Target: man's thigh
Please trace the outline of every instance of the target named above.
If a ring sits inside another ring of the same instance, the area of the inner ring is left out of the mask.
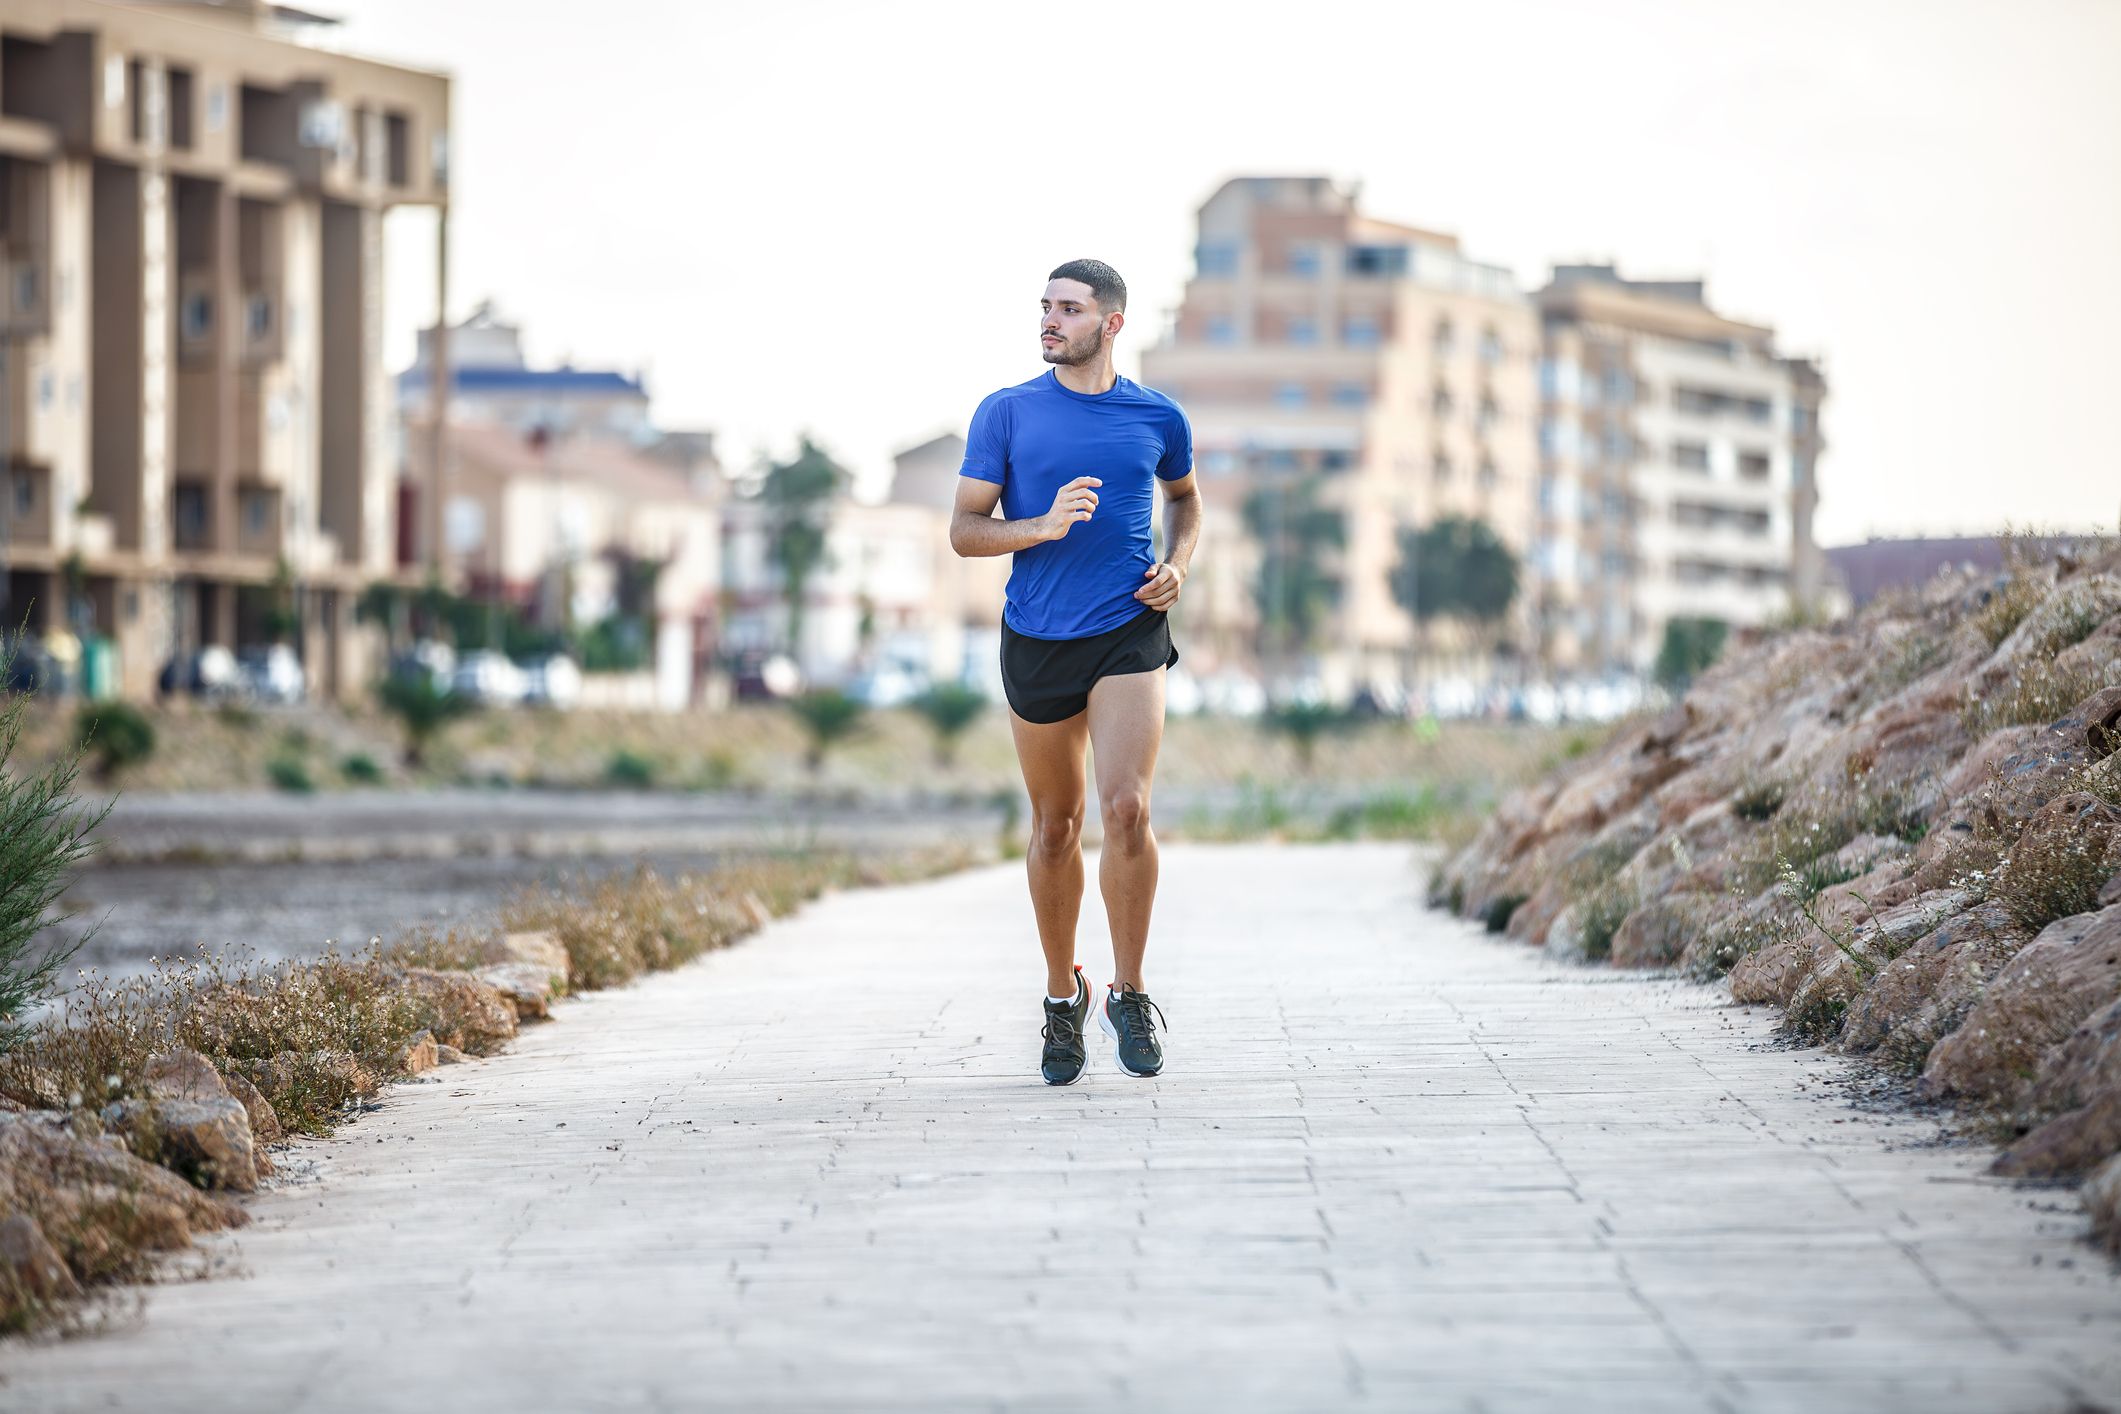
[[[1071,812],[1082,808],[1085,792],[1085,748],[1089,739],[1088,712],[1051,724],[1028,722],[1011,711],[1010,722],[1022,774],[1034,807],[1042,811]]]
[[[1165,711],[1165,668],[1118,675],[1101,678],[1090,691],[1087,718],[1100,799],[1109,799],[1113,792],[1131,787],[1146,792],[1151,782],[1163,732]]]

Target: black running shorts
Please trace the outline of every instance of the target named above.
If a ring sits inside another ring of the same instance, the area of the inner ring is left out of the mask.
[[[1147,672],[1174,665],[1180,657],[1172,642],[1167,611],[1150,608],[1120,627],[1087,638],[1060,640],[1042,639],[1019,634],[1005,623],[1001,632],[1001,667],[1006,696],[1012,710],[1025,721],[1040,724],[1058,723],[1086,710],[1091,687],[1106,676]]]

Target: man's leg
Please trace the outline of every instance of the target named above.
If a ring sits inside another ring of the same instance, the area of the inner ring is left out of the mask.
[[[1031,823],[1027,868],[1034,912],[1048,971],[1047,997],[1076,995],[1074,967],[1077,923],[1084,884],[1081,839],[1086,787],[1084,752],[1089,736],[1085,712],[1054,724],[1032,724],[1011,712],[1011,725],[1020,765],[1031,803]]]
[[[1108,676],[1098,681],[1090,693],[1088,717],[1104,837],[1100,862],[1100,883],[1111,931],[1115,969],[1113,981],[1143,992],[1143,962],[1158,877],[1158,852],[1149,818],[1152,777],[1164,727],[1165,669],[1155,671]]]

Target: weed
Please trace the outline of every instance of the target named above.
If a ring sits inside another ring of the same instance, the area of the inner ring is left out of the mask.
[[[2078,664],[2061,668],[2051,662],[2030,661],[2001,693],[1985,698],[1968,692],[1961,704],[1961,721],[1970,735],[1979,738],[2003,726],[2053,722],[2062,717],[2092,693],[2121,680],[2121,664]]]

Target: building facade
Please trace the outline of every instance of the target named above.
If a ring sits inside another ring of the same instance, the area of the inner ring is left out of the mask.
[[[1178,399],[1193,422],[1203,492],[1212,507],[1214,545],[1198,562],[1181,611],[1195,673],[1313,674],[1336,697],[1366,686],[1398,689],[1417,673],[1417,650],[1451,642],[1424,634],[1391,589],[1404,532],[1448,515],[1478,518],[1519,555],[1527,548],[1534,490],[1539,319],[1508,270],[1468,258],[1455,237],[1375,219],[1359,210],[1356,193],[1322,177],[1236,178],[1200,207],[1195,269],[1166,337],[1142,354],[1143,381]],[[1315,568],[1337,583],[1337,600],[1300,643],[1291,641],[1288,581]],[[1300,548],[1321,565],[1290,565],[1291,541],[1276,555],[1267,546],[1292,506],[1309,516],[1313,504],[1339,527]]]
[[[1819,598],[1820,557],[1811,535],[1826,380],[1815,364],[1777,354],[1772,329],[1723,317],[1708,307],[1701,282],[1624,280],[1611,266],[1564,265],[1538,297],[1546,353],[1540,369],[1540,468],[1530,585],[1540,657],[1561,671],[1641,672],[1654,665],[1669,621],[1681,616],[1754,626]]]
[[[447,206],[447,78],[297,43],[298,12],[250,3],[124,5],[85,0],[12,0],[0,14],[0,357],[5,363],[5,588],[8,623],[113,643],[118,691],[148,695],[164,662],[196,646],[262,643],[275,602],[290,599],[312,690],[346,693],[364,681],[373,644],[352,617],[359,587],[394,570],[397,538],[392,397],[382,361],[382,218],[397,205]]]

